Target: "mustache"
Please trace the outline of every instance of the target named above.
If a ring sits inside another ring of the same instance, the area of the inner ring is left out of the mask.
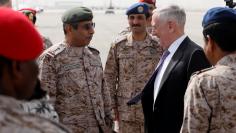
[[[38,78],[37,82],[36,86],[35,86],[33,95],[27,100],[34,100],[41,99],[46,96],[47,92],[41,88],[40,80]]]
[[[133,24],[132,27],[141,27],[141,25],[137,24]]]

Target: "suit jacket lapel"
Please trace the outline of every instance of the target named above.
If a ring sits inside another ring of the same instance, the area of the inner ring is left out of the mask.
[[[189,39],[190,38],[186,37],[183,42],[182,42],[177,50],[173,56],[171,60],[166,69],[161,82],[160,85],[160,90],[161,90],[163,85],[169,76],[171,72],[176,65],[181,59],[183,56],[187,43],[189,40]]]

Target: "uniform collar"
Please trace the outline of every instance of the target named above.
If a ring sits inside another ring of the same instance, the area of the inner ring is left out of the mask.
[[[227,66],[236,67],[236,53],[232,53],[234,54],[230,54],[225,56],[218,61],[216,65],[223,65]]]
[[[127,37],[127,41],[126,46],[133,46],[134,42],[133,44],[134,41],[132,36],[132,32],[128,34]],[[147,33],[145,40],[143,42],[144,45],[147,46],[152,46],[151,41],[153,38]]]
[[[66,51],[69,57],[78,57],[82,56],[84,51],[85,47],[80,47],[70,46],[68,43],[64,42],[64,44],[66,47]]]

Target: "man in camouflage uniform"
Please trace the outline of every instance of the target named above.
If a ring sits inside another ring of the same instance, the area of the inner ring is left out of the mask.
[[[50,96],[55,98],[55,108],[59,115],[59,121],[77,133],[108,133],[111,129],[112,124],[111,111],[111,101],[109,92],[105,86],[103,78],[103,70],[101,60],[99,55],[99,51],[88,46],[94,34],[94,23],[92,22],[93,16],[92,11],[85,7],[76,7],[65,12],[62,17],[63,27],[65,35],[65,41],[51,47],[43,53],[39,59],[40,74],[40,78],[42,82],[42,88],[45,88],[49,92]]]
[[[156,0],[139,0],[139,2],[142,2],[148,5],[149,17],[147,17],[147,22],[146,29],[149,34],[153,33],[152,32],[152,24],[151,26],[152,14],[153,11],[156,7]],[[131,32],[131,31],[130,27],[128,27],[126,28],[119,33],[118,35],[125,35]]]
[[[203,28],[203,32],[205,43],[204,49],[207,57],[211,63],[214,67],[200,71],[196,73],[192,77],[186,92],[185,97],[185,107],[184,120],[181,132],[184,133],[235,133],[236,131],[236,87],[236,47],[235,43],[236,27],[236,12],[234,9],[222,7],[217,7],[209,10],[205,15],[202,22]]]
[[[0,132],[3,133],[70,133],[65,127],[50,120],[31,114],[24,112],[22,108],[22,100],[27,100],[32,97],[36,90],[36,86],[38,83],[37,75],[38,77],[38,67],[35,60],[40,54],[43,50],[43,45],[40,36],[31,23],[20,13],[11,9],[4,8],[0,8],[0,62],[0,128]],[[32,37],[29,40],[28,36]],[[14,36],[14,39],[11,37]]]
[[[157,41],[154,39],[147,33],[146,28],[148,12],[148,6],[143,3],[137,3],[128,8],[126,14],[128,15],[128,19],[132,32],[116,40],[112,45],[109,52],[106,64],[105,71],[105,79],[108,87],[111,92],[112,102],[112,106],[114,110],[115,114],[115,120],[119,121],[120,131],[122,133],[138,133],[144,131],[143,126],[144,122],[141,104],[134,106],[130,107],[125,104],[131,98],[138,94],[143,88],[147,81],[150,77],[154,71],[157,64],[162,53],[162,50],[159,45]]]
[[[36,14],[37,13],[36,10],[35,10],[31,8],[23,8],[18,11],[22,12],[26,17],[27,15],[27,19],[28,17],[30,21],[35,25],[37,19]],[[52,46],[53,45],[50,39],[49,38],[42,35],[41,35],[44,45],[44,50],[45,50]]]

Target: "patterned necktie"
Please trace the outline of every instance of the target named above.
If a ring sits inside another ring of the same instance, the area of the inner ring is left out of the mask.
[[[154,73],[156,73],[161,69],[166,58],[170,53],[167,49],[166,52],[165,50],[156,68]]]
[[[163,65],[166,58],[170,53],[167,49],[166,52],[165,50],[158,64],[154,74],[152,75],[156,78],[154,78],[154,83],[152,84],[155,84],[155,81],[159,72],[161,69]],[[153,108],[154,110],[155,100],[157,96],[155,98],[155,85],[154,86],[153,92],[154,96],[153,94],[154,98],[153,104]],[[162,79],[157,79],[160,80]]]

